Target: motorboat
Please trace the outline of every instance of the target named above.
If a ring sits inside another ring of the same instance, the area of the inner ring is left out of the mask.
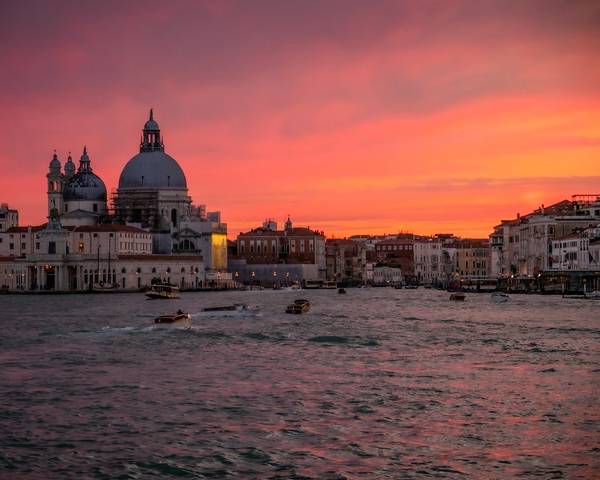
[[[176,314],[160,316],[154,319],[154,324],[179,326],[183,327],[187,329],[191,328],[192,320],[191,314],[182,312],[180,309]]]
[[[494,302],[499,303],[503,303],[509,301],[510,298],[509,295],[503,292],[495,292],[491,294],[491,298]]]
[[[408,284],[403,287],[406,289],[418,289],[418,286],[416,285],[412,285]]]
[[[307,313],[310,309],[310,304],[308,300],[304,299],[297,299],[293,303],[288,305],[286,309],[286,313],[291,314],[298,314]]]
[[[326,289],[336,289],[337,287],[337,282],[335,281],[324,281],[321,288]]]
[[[449,300],[454,301],[465,301],[466,296],[464,293],[460,292],[455,292],[450,294]]]
[[[223,306],[207,307],[202,309],[202,315],[209,316],[221,316],[244,315],[257,315],[260,311],[259,307],[255,306],[248,306],[247,304],[239,303],[235,303],[237,304]]]
[[[156,284],[152,285],[151,289],[144,294],[150,299],[176,299],[180,298],[179,292],[179,288],[173,285],[165,284]]]
[[[589,299],[600,300],[600,291],[593,291],[591,292],[585,292],[584,294],[585,298]]]
[[[343,288],[339,288],[338,291],[339,294],[345,294],[347,293],[345,289]]]
[[[402,284],[395,284],[394,287],[396,289],[401,289],[403,288]]]

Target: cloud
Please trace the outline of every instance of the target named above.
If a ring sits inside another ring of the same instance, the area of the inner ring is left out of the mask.
[[[113,188],[124,165],[136,152],[139,133],[149,107],[155,107],[168,152],[184,166],[194,200],[221,210],[234,231],[263,216],[292,214],[304,222],[321,222],[339,233],[364,228],[434,228],[426,219],[461,219],[447,226],[475,231],[530,202],[524,196],[530,180],[544,198],[568,195],[576,188],[593,189],[600,170],[597,160],[600,149],[600,61],[598,56],[600,5],[582,1],[517,2],[421,2],[332,0],[327,2],[158,1],[48,2],[30,0],[3,4],[0,19],[0,102],[4,109],[0,121],[4,141],[0,154],[0,167],[10,174],[0,176],[0,199],[21,208],[23,221],[41,221],[45,213],[45,173],[54,147],[64,161],[69,150],[76,156],[87,143],[95,170]]]

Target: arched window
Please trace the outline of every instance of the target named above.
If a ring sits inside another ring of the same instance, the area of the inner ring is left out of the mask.
[[[171,221],[173,225],[173,226],[177,227],[177,211],[176,209],[172,209],[171,212]]]

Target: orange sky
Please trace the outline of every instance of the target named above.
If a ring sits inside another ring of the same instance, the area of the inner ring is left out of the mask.
[[[0,6],[0,54],[4,61],[0,79],[2,147],[0,151],[0,200],[20,210],[22,224],[44,222],[46,209],[45,174],[55,147],[63,163],[70,149],[77,158],[86,143],[94,170],[112,190],[125,163],[137,152],[140,131],[151,106],[162,129],[166,149],[184,168],[193,200],[221,213],[233,236],[273,216],[281,223],[288,212],[296,222],[336,236],[404,231],[420,233],[451,232],[464,236],[487,236],[496,222],[579,193],[600,193],[600,7],[592,2],[503,2],[469,2],[334,1],[316,2],[123,2],[23,2]]]

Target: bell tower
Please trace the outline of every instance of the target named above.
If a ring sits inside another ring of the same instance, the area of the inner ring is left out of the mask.
[[[52,159],[49,165],[49,170],[46,176],[48,188],[47,190],[48,208],[48,219],[57,213],[60,217],[64,211],[63,192],[64,180],[64,176],[61,171],[61,164],[55,151]]]

